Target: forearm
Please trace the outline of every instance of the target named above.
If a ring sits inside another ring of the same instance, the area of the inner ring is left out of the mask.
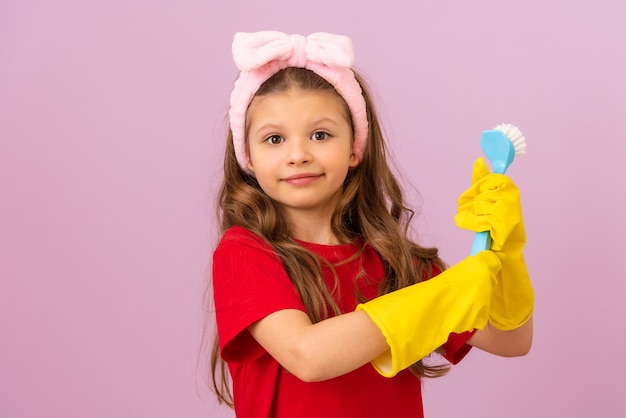
[[[499,330],[490,323],[483,329],[478,331],[468,340],[468,344],[495,355],[506,357],[524,356],[529,352],[532,344],[533,332],[533,317],[521,326],[515,329],[506,331]]]
[[[322,381],[345,374],[366,364],[389,349],[383,335],[365,312],[360,311],[348,313],[312,324],[305,313],[295,310],[283,310],[271,314],[248,328],[255,339],[288,371],[304,381]]]

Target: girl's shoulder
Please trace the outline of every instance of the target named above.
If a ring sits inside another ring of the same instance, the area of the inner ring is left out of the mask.
[[[244,239],[251,239],[262,240],[258,235],[246,228],[239,226],[232,226],[224,232],[220,242],[231,240]]]
[[[224,232],[219,242],[238,241],[236,240],[248,241],[252,241],[260,243],[267,243],[262,237],[251,230],[241,226],[232,226]]]
[[[234,250],[232,249],[245,249],[243,248],[261,250],[264,252],[274,253],[273,248],[261,237],[249,229],[239,226],[233,226],[224,232],[215,250],[215,253]]]

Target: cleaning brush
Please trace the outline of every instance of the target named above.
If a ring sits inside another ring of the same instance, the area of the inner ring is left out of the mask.
[[[516,157],[525,153],[526,147],[525,139],[518,127],[511,124],[500,124],[491,130],[483,131],[480,142],[483,152],[491,163],[493,169],[493,173],[504,174]],[[473,255],[480,251],[490,249],[491,245],[491,238],[488,231],[485,231],[476,233],[470,254]]]

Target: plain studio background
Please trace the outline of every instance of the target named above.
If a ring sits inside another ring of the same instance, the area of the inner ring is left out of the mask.
[[[324,30],[349,35],[354,41],[357,65],[371,81],[399,172],[413,187],[407,194],[421,212],[417,226],[422,242],[438,246],[449,264],[467,255],[473,235],[453,226],[457,196],[469,185],[473,160],[480,155],[479,133],[503,121],[518,124],[528,140],[528,155],[518,158],[509,172],[522,190],[528,240],[526,255],[536,291],[535,341],[530,356],[504,360],[475,350],[445,378],[424,382],[426,417],[626,417],[623,320],[626,316],[626,277],[624,273],[626,120],[626,27],[623,21],[626,8],[621,1],[384,1],[156,1],[2,0],[0,12],[0,417],[233,417],[232,412],[218,405],[201,381],[204,365],[195,365],[203,322],[202,292],[216,233],[213,203],[219,179],[229,93],[236,74],[229,49],[234,32],[270,29],[306,34]]]

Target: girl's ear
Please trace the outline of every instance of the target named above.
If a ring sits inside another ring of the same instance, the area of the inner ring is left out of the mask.
[[[349,166],[350,168],[354,168],[357,167],[360,162],[360,159],[356,154],[352,153],[350,157]]]
[[[251,161],[248,161],[247,166],[247,167],[250,171],[254,172],[254,169]]]

